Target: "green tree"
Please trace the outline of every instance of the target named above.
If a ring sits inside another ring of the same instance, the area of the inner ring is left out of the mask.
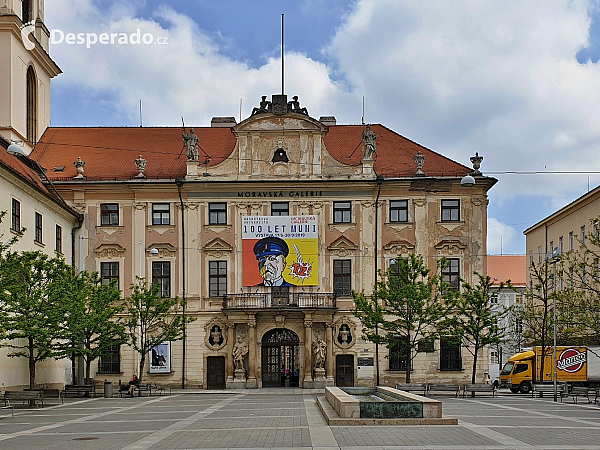
[[[493,282],[489,276],[484,276],[478,273],[474,273],[478,280],[478,284],[474,285],[462,280],[462,292],[457,297],[455,313],[448,318],[446,323],[454,335],[460,338],[463,344],[473,356],[473,362],[471,383],[476,383],[476,372],[478,357],[481,350],[488,345],[497,345],[501,343],[504,333],[499,324],[506,313],[496,307],[498,292],[492,290]],[[504,288],[504,283],[500,283],[499,289]]]
[[[164,342],[183,340],[186,323],[191,323],[194,319],[188,317],[184,318],[180,311],[183,305],[178,298],[160,297],[160,285],[154,284],[148,285],[145,279],[137,277],[136,283],[132,284],[132,295],[126,299],[126,311],[128,315],[126,326],[128,342],[140,355],[140,364],[138,377],[141,383],[143,379],[143,369],[145,364],[146,356],[152,348]]]
[[[410,382],[410,369],[413,360],[419,352],[419,342],[429,342],[440,334],[443,320],[454,306],[454,294],[440,276],[431,274],[421,255],[410,254],[407,258],[398,257],[394,268],[387,269],[381,280],[376,283],[374,295],[368,298],[364,293],[352,293],[355,304],[355,315],[360,319],[363,326],[363,338],[377,344],[386,344],[388,348],[400,348],[406,360],[406,383]],[[446,262],[442,260],[439,265],[440,270]]]
[[[13,349],[8,353],[8,357],[26,357],[29,363],[29,384],[31,390],[35,386],[36,364],[55,355],[55,345],[64,319],[62,302],[65,298],[56,296],[49,296],[48,292],[55,288],[53,285],[63,282],[72,269],[60,258],[51,258],[38,251],[30,252],[8,252],[0,262],[0,300],[4,314],[2,318],[2,327],[5,339],[1,345]]]
[[[62,326],[61,337],[56,346],[57,357],[70,357],[73,362],[77,356],[81,356],[85,364],[85,379],[88,384],[91,379],[91,363],[108,352],[111,346],[122,344],[127,341],[125,327],[119,315],[125,307],[120,300],[120,292],[116,286],[116,282],[106,285],[102,284],[102,280],[97,272],[89,273],[84,271],[77,275],[71,274],[66,283],[61,283],[53,293],[58,296],[63,296],[68,299],[64,313],[65,320]]]

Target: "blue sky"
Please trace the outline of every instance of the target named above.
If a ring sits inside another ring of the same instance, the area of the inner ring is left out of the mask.
[[[50,53],[65,72],[52,82],[52,125],[139,125],[139,98],[144,102],[144,125],[179,125],[182,114],[190,124],[205,125],[216,115],[238,115],[239,99],[243,99],[242,116],[247,116],[261,95],[279,92],[280,13],[286,13],[286,92],[297,95],[313,116],[336,115],[340,123],[359,123],[362,95],[366,96],[366,121],[383,123],[401,134],[462,163],[477,151],[484,156],[482,171],[497,172],[498,183],[490,193],[489,253],[499,253],[501,235],[503,253],[525,253],[523,230],[587,191],[588,175],[507,175],[504,171],[600,171],[600,66],[600,15],[597,1],[547,0],[542,8],[533,0],[474,3],[467,0],[422,2],[415,0],[354,0],[238,1],[191,0],[174,2],[146,0],[51,0],[46,2],[47,27],[68,32],[129,32],[137,28],[169,39],[167,46],[86,46],[53,45]],[[600,174],[589,175],[591,189],[600,184]]]

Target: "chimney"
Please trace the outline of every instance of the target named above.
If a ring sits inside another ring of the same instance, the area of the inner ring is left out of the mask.
[[[321,116],[319,119],[320,122],[327,126],[332,126],[336,125],[336,120],[335,116]]]
[[[236,121],[235,117],[213,117],[211,120],[211,127],[215,127],[230,128],[236,125]]]

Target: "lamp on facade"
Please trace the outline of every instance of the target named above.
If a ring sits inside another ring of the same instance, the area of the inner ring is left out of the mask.
[[[154,248],[153,247],[150,251],[150,255],[155,256],[159,254],[159,253],[158,249]]]
[[[472,187],[475,185],[475,181],[474,177],[470,175],[465,175],[461,180],[460,185],[463,187]]]
[[[12,140],[10,145],[8,146],[7,151],[10,155],[18,157],[20,156],[22,157],[26,156],[22,146],[18,143],[23,141],[16,141]]]

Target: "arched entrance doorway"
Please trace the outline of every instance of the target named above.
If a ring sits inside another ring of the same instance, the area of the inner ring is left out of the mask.
[[[263,387],[283,386],[288,387],[299,387],[300,365],[299,336],[291,330],[283,328],[276,328],[265,333],[262,339],[262,383]]]

